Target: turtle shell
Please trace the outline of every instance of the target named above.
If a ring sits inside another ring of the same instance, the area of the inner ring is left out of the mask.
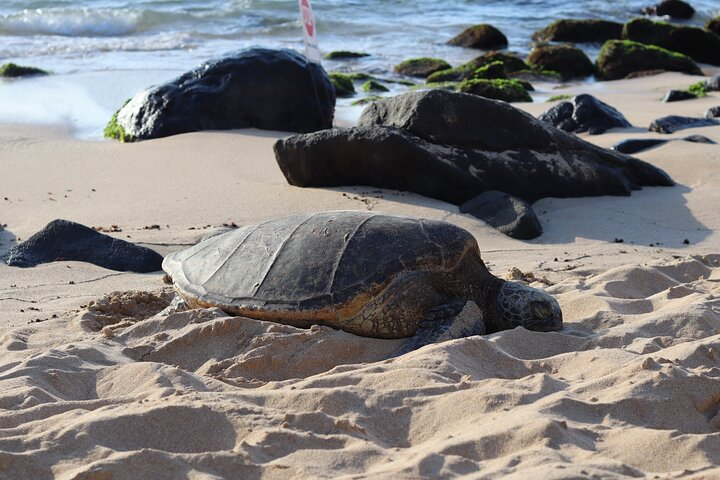
[[[241,228],[207,239],[192,247],[169,255],[163,260],[163,269],[170,275],[177,291],[193,306],[217,306],[230,313],[280,321],[296,325],[308,325],[319,320],[331,324],[338,319],[352,317],[389,284],[396,275],[414,271],[448,272],[456,268],[468,249],[479,250],[475,238],[466,230],[445,222],[357,211],[332,211],[319,213],[295,215]]]

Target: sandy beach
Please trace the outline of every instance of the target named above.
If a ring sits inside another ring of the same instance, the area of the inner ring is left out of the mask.
[[[533,204],[545,233],[534,241],[514,241],[452,205],[410,193],[363,187],[303,189],[288,185],[276,163],[271,146],[286,133],[255,130],[191,133],[133,144],[78,140],[62,129],[4,124],[0,130],[0,167],[5,174],[0,190],[0,255],[57,218],[117,231],[108,234],[151,248],[164,255],[188,246],[223,225],[245,225],[293,213],[332,210],[367,210],[445,220],[465,228],[475,236],[490,272],[504,279],[514,267],[541,280],[530,284],[554,294],[563,309],[565,330],[548,334],[519,329],[436,344],[387,361],[399,341],[362,338],[321,326],[307,330],[226,315],[216,308],[158,315],[172,298],[172,288],[162,282],[162,273],[142,274],[116,272],[85,263],[60,261],[22,270],[0,263],[0,478],[112,479],[117,478],[433,478],[666,478],[701,479],[720,477],[720,255],[720,148],[715,145],[677,141],[634,155],[666,171],[678,184],[673,187],[646,187],[626,197],[545,198]],[[702,78],[667,72],[657,76],[610,82],[572,83],[544,92],[548,95],[589,93],[620,110],[635,127],[582,138],[606,148],[625,138],[677,138],[700,134],[720,143],[720,126],[705,127],[664,135],[646,131],[651,120],[670,114],[699,117],[720,102],[718,91],[696,100],[662,104],[660,97],[671,88],[684,88]],[[536,116],[549,108],[550,103],[514,104]]]

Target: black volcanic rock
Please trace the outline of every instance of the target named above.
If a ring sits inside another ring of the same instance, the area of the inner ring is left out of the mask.
[[[482,220],[502,233],[515,239],[528,240],[536,238],[543,233],[541,224],[530,204],[523,200],[503,192],[493,191],[486,191],[459,206],[459,212],[467,213]]]
[[[712,119],[704,118],[686,117],[674,115],[670,115],[655,120],[649,125],[649,130],[660,133],[669,134],[683,129],[704,127],[707,126],[720,125],[719,121]]]
[[[284,49],[279,50],[254,48],[235,52],[207,62],[174,80],[138,94],[119,110],[106,131],[106,135],[128,141],[156,138],[194,131],[251,128],[297,132],[309,132],[331,127],[334,113],[335,95],[333,86],[327,74],[321,66],[307,61],[305,57],[295,51]]]
[[[543,197],[567,197],[601,195],[626,195],[643,185],[673,185],[672,180],[661,170],[637,159],[598,147],[544,123],[506,103],[477,96],[432,89],[380,100],[365,109],[356,128],[330,130],[304,135],[297,135],[279,140],[274,147],[277,161],[289,184],[306,187],[321,187],[363,185],[411,191],[459,205],[488,190],[502,191],[531,202]]]
[[[41,230],[19,245],[15,246],[10,252],[7,262],[9,266],[30,267],[59,260],[88,262],[112,270],[144,273],[161,270],[162,256],[153,250],[102,234],[86,226],[65,220],[54,220]]]
[[[628,40],[609,40],[603,46],[596,62],[599,77],[606,80],[619,79],[643,72],[658,71],[675,71],[687,73],[693,75],[702,75],[702,71],[691,58],[685,55],[656,46]]]
[[[508,46],[508,41],[505,35],[494,26],[487,24],[479,24],[467,28],[462,32],[447,42],[450,45],[460,46],[468,48],[485,49],[502,48]]]
[[[564,80],[581,77],[586,77],[594,74],[595,68],[592,62],[583,51],[571,45],[541,45],[532,49],[526,60],[529,65],[535,69],[542,70],[548,70],[560,73]]]
[[[618,110],[588,94],[582,94],[573,98],[571,102],[562,102],[556,105],[538,117],[542,121],[568,132],[580,133],[587,132],[592,135],[601,134],[612,128],[627,128],[632,126]]]
[[[547,41],[579,43],[588,42],[602,42],[612,39],[620,39],[622,34],[623,24],[606,20],[590,19],[561,19],[553,22],[546,27],[534,33],[532,37],[534,41]]]
[[[681,0],[665,0],[660,3],[651,7],[647,7],[642,10],[643,13],[651,15],[663,16],[667,16],[678,19],[691,19],[695,12],[693,7],[687,3]]]
[[[627,154],[634,154],[666,143],[670,140],[662,139],[626,139],[614,144],[611,148],[612,150]]]
[[[671,102],[687,100],[692,99],[696,99],[698,96],[686,90],[675,90],[675,89],[667,92],[661,101],[666,102]]]
[[[712,107],[707,110],[705,116],[705,118],[709,119],[713,119],[719,117],[720,117],[720,106],[715,106],[717,107]]]
[[[709,63],[715,65],[720,65],[720,36],[701,28],[682,25],[674,25],[664,22],[656,22],[643,18],[639,18],[626,23],[623,30],[624,39],[658,46],[674,52],[678,52],[686,55],[698,62]]]
[[[622,153],[631,154],[637,153],[658,146],[663,145],[671,141],[685,141],[693,143],[715,144],[714,141],[706,137],[699,135],[692,135],[681,139],[627,139],[619,142],[612,146],[611,149]]]

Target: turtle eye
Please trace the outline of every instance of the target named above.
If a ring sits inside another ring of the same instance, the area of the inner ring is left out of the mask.
[[[536,301],[530,303],[530,308],[533,316],[537,318],[542,319],[550,318],[553,314],[552,310],[549,305],[545,302],[540,302]]]

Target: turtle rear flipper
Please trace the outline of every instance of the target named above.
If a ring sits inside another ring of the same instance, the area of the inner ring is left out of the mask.
[[[474,301],[460,300],[441,305],[430,310],[425,320],[421,323],[413,337],[395,352],[391,356],[399,356],[429,344],[476,335],[484,335],[486,331],[483,312]]]

